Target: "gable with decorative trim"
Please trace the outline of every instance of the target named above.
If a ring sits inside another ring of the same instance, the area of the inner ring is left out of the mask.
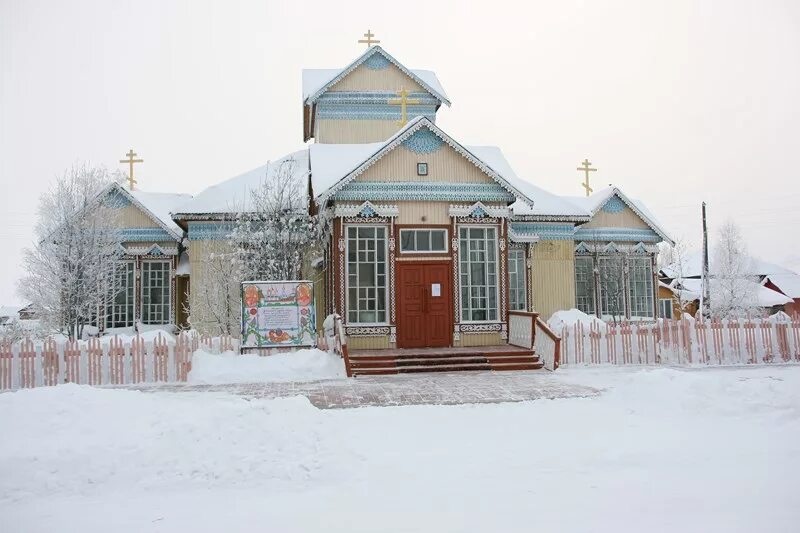
[[[612,195],[592,217],[589,222],[581,226],[583,229],[596,228],[620,228],[643,229],[650,229],[650,226],[629,207],[616,195]]]

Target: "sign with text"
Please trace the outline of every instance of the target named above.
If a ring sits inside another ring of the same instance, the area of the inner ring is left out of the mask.
[[[316,346],[315,314],[313,292],[313,281],[251,281],[242,283],[242,348],[307,347]]]

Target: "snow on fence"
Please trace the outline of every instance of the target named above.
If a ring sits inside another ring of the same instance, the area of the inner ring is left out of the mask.
[[[175,338],[159,333],[148,341],[139,335],[129,338],[112,337],[102,338],[93,338],[87,341],[65,341],[57,342],[51,338],[37,344],[28,339],[12,344],[0,344],[0,391],[68,383],[95,385],[117,385],[153,382],[186,382],[191,368],[191,355],[202,347],[205,351],[216,353],[238,349],[238,340],[228,335],[217,337],[183,332]]]
[[[617,325],[611,324],[577,322],[563,327],[561,333],[562,345],[561,364],[627,364],[722,365],[800,362],[800,315],[788,316],[783,313],[766,319],[716,320],[696,320],[690,317],[674,320],[659,319],[656,323],[639,323],[623,322]]]

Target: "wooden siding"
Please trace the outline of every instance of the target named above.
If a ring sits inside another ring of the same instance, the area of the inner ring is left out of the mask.
[[[381,335],[379,336],[367,336],[361,337],[349,336],[347,339],[349,350],[370,349],[387,349],[391,347],[388,336]]]
[[[315,130],[314,137],[318,143],[343,144],[383,142],[396,133],[400,128],[397,120],[356,120],[334,119],[316,119],[315,124]]]
[[[124,228],[157,228],[161,227],[148,215],[133,204],[123,207],[122,207],[117,210],[120,225]]]
[[[385,181],[390,182],[405,181],[464,183],[494,183],[493,179],[484,173],[451,147],[445,144],[435,152],[427,154],[417,154],[401,145],[385,155],[377,162],[356,178],[356,181]],[[417,162],[428,162],[428,176],[417,176]]]
[[[591,221],[581,226],[582,229],[616,227],[623,228],[646,229],[651,228],[632,210],[627,205],[623,211],[616,213],[609,213],[601,210],[592,217]]]
[[[376,70],[370,69],[362,64],[330,88],[329,91],[334,92],[361,91],[390,91],[394,92],[399,91],[402,86],[410,92],[419,92],[426,91],[422,87],[393,64],[391,64],[385,69]]]
[[[460,335],[460,341],[454,341],[453,345],[459,347],[482,346],[488,346],[506,344],[506,341],[502,339],[499,332],[473,333],[462,333]]]
[[[574,240],[566,241],[542,241],[534,245],[531,277],[533,284],[533,303],[534,311],[538,312],[545,321],[556,311],[575,308],[574,255]]]

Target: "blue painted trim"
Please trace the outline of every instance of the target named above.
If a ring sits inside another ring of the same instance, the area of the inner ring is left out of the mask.
[[[380,54],[373,54],[365,60],[363,64],[367,68],[371,70],[384,70],[388,68],[391,64],[389,60]]]
[[[351,92],[330,92],[321,96],[317,103],[317,119],[347,120],[397,120],[401,118],[399,105],[389,104],[389,101],[397,98],[397,93],[384,91],[366,92],[355,91]],[[409,120],[419,116],[425,116],[434,122],[437,107],[441,102],[427,92],[410,93],[409,98],[418,100],[417,104],[407,105],[407,115]]]
[[[161,228],[125,228],[120,230],[120,238],[121,242],[149,242],[172,241],[178,240],[174,235]]]
[[[517,223],[511,222],[511,230],[520,235],[537,235],[540,240],[572,240],[574,237],[574,226],[570,224],[549,224],[527,223]]]
[[[574,236],[575,240],[588,241],[641,242],[657,243],[663,239],[652,229],[614,228],[578,228],[575,232]]]
[[[348,91],[346,92],[329,92],[320,97],[317,105],[328,104],[387,104],[389,100],[399,98],[395,92],[383,91]],[[419,100],[419,103],[413,105],[423,105],[436,106],[440,101],[426,92],[415,92],[409,93],[408,98]]]
[[[334,196],[335,200],[354,201],[450,201],[473,202],[482,201],[487,202],[511,202],[516,198],[497,183],[468,183],[416,182],[368,182],[352,181],[339,190]]]
[[[427,128],[421,128],[408,138],[401,142],[403,146],[413,152],[419,154],[429,154],[438,151],[445,142],[434,133],[434,132]]]
[[[606,201],[601,210],[608,213],[618,213],[623,211],[626,207],[625,203],[621,199],[616,196],[613,196]]]
[[[130,206],[131,202],[129,198],[119,191],[113,188],[106,196],[105,200],[105,204],[110,208],[124,208]]]
[[[189,240],[227,240],[236,226],[236,222],[203,223],[193,222],[189,222],[188,227],[188,236]]]

